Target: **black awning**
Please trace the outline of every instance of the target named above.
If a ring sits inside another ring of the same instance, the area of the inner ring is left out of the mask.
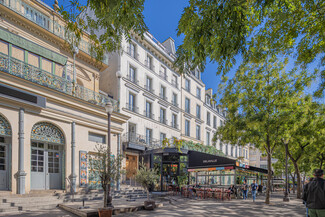
[[[252,166],[249,166],[248,170],[250,170],[262,173],[267,174],[268,172],[268,170],[266,169],[256,167]]]
[[[204,153],[195,151],[189,151],[189,169],[204,168],[218,167],[231,166],[236,166],[236,160],[231,159],[226,157],[218,156]]]

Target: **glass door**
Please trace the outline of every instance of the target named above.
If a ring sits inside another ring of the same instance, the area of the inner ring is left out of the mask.
[[[0,190],[8,190],[8,149],[6,144],[4,144],[0,143]]]
[[[177,185],[177,181],[178,167],[178,163],[167,163],[169,164],[164,163],[163,165],[162,172],[162,191],[168,191],[168,187],[170,186]]]

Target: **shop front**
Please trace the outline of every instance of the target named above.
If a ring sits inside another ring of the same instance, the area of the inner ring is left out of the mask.
[[[163,149],[159,149],[148,151],[144,154],[143,159],[151,168],[155,168],[159,175],[159,181],[154,187],[153,191],[168,191],[169,186],[195,185],[204,186],[208,185],[211,186],[221,186],[242,185],[245,179],[249,185],[254,179],[259,184],[263,184],[263,180],[266,180],[267,176],[267,170],[264,169],[241,164],[234,159],[229,158],[185,149],[180,151],[175,148],[167,148]]]

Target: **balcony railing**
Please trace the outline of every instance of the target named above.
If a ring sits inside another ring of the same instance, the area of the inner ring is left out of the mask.
[[[168,78],[168,77],[165,72],[161,71],[160,72],[159,74],[160,76],[161,77],[165,80],[169,79]]]
[[[171,122],[171,126],[176,129],[178,129],[178,124],[174,122]]]
[[[131,104],[127,103],[126,104],[126,109],[133,112],[138,113],[139,108]]]
[[[166,101],[168,101],[168,99],[166,95],[161,93],[160,94],[159,96],[161,96],[159,97]]]
[[[130,48],[128,45],[126,52],[128,55],[137,60],[139,60],[139,53],[135,52],[136,51],[132,52],[131,52]]]
[[[32,82],[52,89],[69,95],[83,100],[99,106],[105,106],[108,101],[112,102],[114,109],[114,111],[118,111],[118,102],[102,94],[86,88],[77,84],[73,85],[71,81],[67,79],[45,71],[37,67],[31,65],[2,53],[0,53],[0,69],[1,71],[24,79]]]
[[[172,105],[176,107],[178,107],[178,103],[176,101],[172,101]]]
[[[160,124],[161,123],[167,125],[167,121],[166,118],[162,117],[159,117]]]
[[[132,133],[128,132],[129,133],[125,133],[122,137],[122,142],[126,142],[133,143],[140,145],[142,145],[149,148],[149,149],[153,149],[161,147],[160,142],[160,140],[149,138],[148,139],[145,135],[141,135],[136,133]]]
[[[51,15],[45,14],[41,12],[33,7],[25,3],[21,0],[0,0],[0,4],[12,10],[41,27],[61,38],[65,40],[67,40],[70,36],[71,38],[71,34],[66,32],[66,28],[51,18],[53,17],[52,13]],[[81,39],[78,48],[89,55],[91,55],[91,47],[89,43],[83,39]],[[106,55],[103,61],[102,59],[102,63],[108,64],[108,59]],[[25,8],[25,10],[22,9]],[[30,11],[32,10],[33,12]]]
[[[146,85],[144,86],[146,90],[152,93],[154,93],[154,91],[151,86]]]
[[[134,77],[129,75],[128,73],[127,75],[127,79],[133,83],[138,85],[139,81]]]
[[[154,119],[154,114],[151,112],[144,110],[144,116],[148,117],[149,118]]]
[[[149,62],[146,60],[145,61],[145,66],[151,70],[154,71],[155,67],[152,62],[153,61]]]
[[[177,88],[178,88],[178,84],[177,81],[173,80],[172,79],[171,84]]]

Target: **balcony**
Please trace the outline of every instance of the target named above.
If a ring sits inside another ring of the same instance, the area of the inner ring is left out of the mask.
[[[31,21],[37,25],[59,37],[65,40],[68,40],[68,38],[71,38],[71,34],[67,33],[66,30],[65,26],[60,25],[59,23],[53,20],[52,16],[53,16],[51,11],[51,14],[45,14],[39,11],[28,4],[24,3],[24,1],[20,0],[0,0],[0,4],[10,9],[20,15]],[[91,47],[89,43],[83,39],[81,39],[78,48],[89,55],[91,55]],[[105,55],[105,59],[101,61],[106,64],[108,64],[108,59]],[[25,10],[22,9],[24,8]]]
[[[168,101],[168,99],[166,95],[162,93],[159,94],[161,95],[159,95],[161,99],[166,100],[164,101]]]
[[[177,101],[172,101],[172,105],[176,107],[178,107],[178,105]]]
[[[154,114],[151,112],[144,110],[144,116],[148,117],[146,118],[154,119]]]
[[[136,60],[139,60],[139,53],[138,53],[134,51],[133,52],[131,51],[129,46],[128,45],[126,53],[130,56]]]
[[[161,147],[160,142],[160,140],[149,138],[146,137],[146,136],[134,133],[127,132],[129,133],[125,133],[122,137],[122,141],[124,145],[125,144],[127,148],[139,150],[154,149]]]
[[[114,107],[114,111],[118,111],[118,101],[112,99],[107,96],[89,89],[77,84],[73,85],[72,81],[67,79],[45,71],[41,69],[9,56],[2,53],[0,53],[0,71],[4,72],[40,85],[66,94],[83,100],[99,106],[105,106],[108,101],[111,101]]]
[[[178,127],[178,124],[175,122],[171,122],[171,126],[176,129],[180,129]]]
[[[159,75],[161,75],[159,76],[165,80],[169,79],[168,78],[168,75],[167,77],[166,72],[160,71]]]
[[[167,121],[166,118],[162,117],[159,117],[160,124],[161,123],[167,125]]]
[[[151,86],[146,85],[144,86],[145,90],[148,90],[146,91],[150,92],[154,94],[154,91]]]
[[[139,108],[131,104],[127,103],[126,104],[126,109],[132,112],[138,113]]]
[[[174,87],[178,88],[178,84],[177,81],[173,80],[172,79],[171,83]]]
[[[127,75],[127,79],[131,82],[137,85],[138,85],[139,81],[134,77],[129,75],[128,73]]]

